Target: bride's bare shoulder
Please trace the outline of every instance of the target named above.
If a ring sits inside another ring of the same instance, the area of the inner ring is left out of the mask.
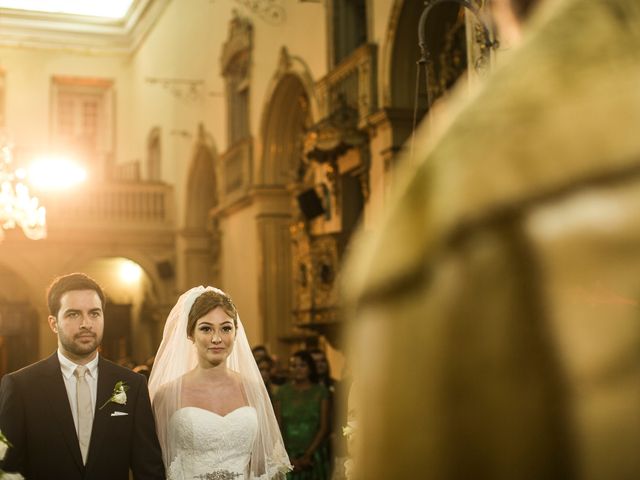
[[[229,370],[229,376],[230,378],[235,384],[240,385],[243,383],[243,376],[239,373],[235,371],[231,370]]]

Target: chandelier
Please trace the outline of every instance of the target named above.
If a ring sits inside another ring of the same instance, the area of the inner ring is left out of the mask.
[[[12,156],[11,147],[5,144],[0,147],[0,242],[5,237],[4,230],[20,227],[27,238],[35,240],[46,237],[46,212],[44,207],[39,205],[38,199],[30,195],[29,190],[25,182],[27,174],[24,169],[12,169]]]

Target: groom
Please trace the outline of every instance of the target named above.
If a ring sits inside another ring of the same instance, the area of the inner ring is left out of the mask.
[[[57,278],[48,289],[49,326],[58,338],[58,351],[46,359],[3,377],[0,387],[0,429],[12,444],[2,466],[3,470],[20,472],[29,480],[59,479],[70,480],[128,480],[130,469],[135,480],[164,480],[164,470],[147,388],[144,377],[98,356],[104,325],[103,309],[105,298],[102,289],[94,280],[82,273],[74,273]]]

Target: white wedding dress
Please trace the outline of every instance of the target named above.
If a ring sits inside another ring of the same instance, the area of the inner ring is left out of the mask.
[[[176,454],[167,471],[168,480],[247,480],[253,444],[257,434],[258,425],[256,410],[249,406],[243,406],[223,416],[210,411],[196,407],[184,407],[177,410],[171,417],[168,428],[169,438],[175,449]]]

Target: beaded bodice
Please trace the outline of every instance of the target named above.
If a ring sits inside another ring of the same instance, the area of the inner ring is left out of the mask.
[[[168,470],[168,480],[245,480],[250,460],[253,443],[257,433],[257,418],[255,409],[245,405],[224,416],[196,407],[183,407],[175,412],[169,421],[169,435],[177,453]]]

